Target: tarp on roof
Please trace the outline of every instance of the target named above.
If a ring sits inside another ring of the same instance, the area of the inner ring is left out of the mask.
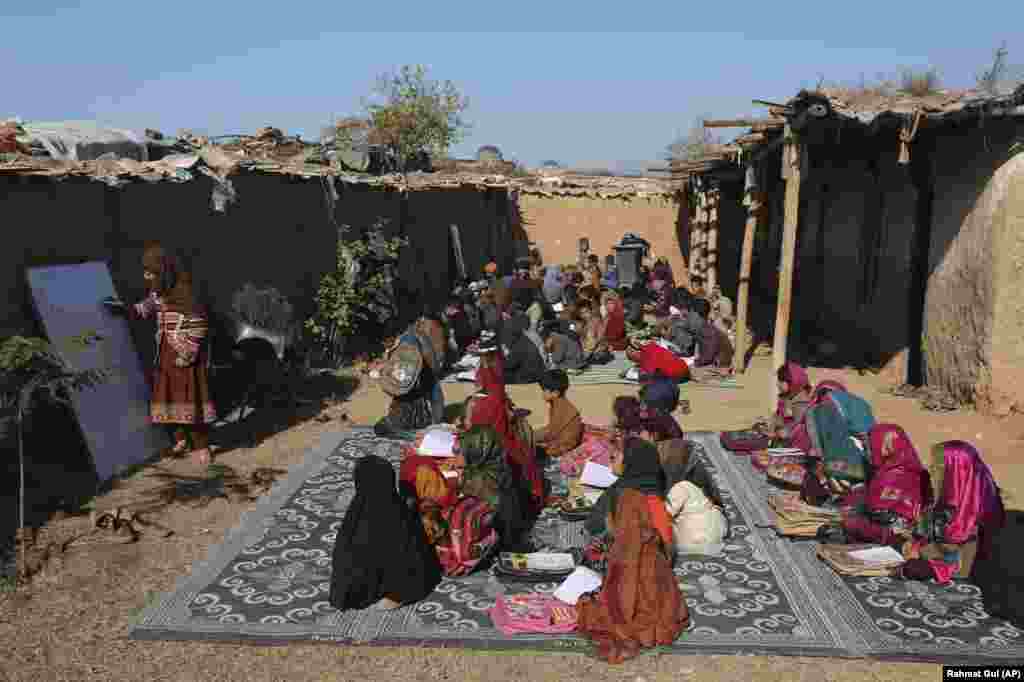
[[[44,148],[52,158],[63,161],[87,161],[97,159],[107,154],[112,154],[114,158],[125,158],[143,162],[149,160],[147,147],[144,136],[130,131],[107,128],[93,122],[67,121],[63,122],[28,122],[21,125],[32,146],[38,145]]]

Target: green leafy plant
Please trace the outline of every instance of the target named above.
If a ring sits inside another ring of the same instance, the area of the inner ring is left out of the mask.
[[[0,397],[0,408],[15,408],[27,412],[37,398],[53,403],[68,404],[71,393],[94,387],[106,380],[108,372],[101,370],[91,370],[77,371],[66,362],[46,340],[33,337],[12,336],[0,343]],[[70,347],[85,348],[103,339],[96,331],[91,331],[67,340]]]
[[[46,340],[34,337],[12,336],[0,343],[0,437],[6,436],[9,428],[14,425],[17,431],[19,466],[19,528],[24,538],[25,500],[25,474],[23,428],[24,418],[38,402],[70,405],[72,393],[93,388],[107,380],[108,374],[105,370],[75,370]],[[66,340],[69,347],[82,349],[103,340],[94,330]]]
[[[398,170],[404,173],[415,160],[424,154],[441,156],[451,147],[461,141],[469,125],[462,117],[469,103],[451,81],[438,81],[430,79],[425,66],[403,66],[398,72],[379,76],[374,91],[375,99],[368,102],[364,119],[348,118],[338,124],[336,134],[339,142],[350,144],[364,142],[382,146],[391,155]]]
[[[349,229],[345,226],[338,238],[336,268],[322,278],[315,298],[316,312],[305,324],[306,330],[333,355],[346,338],[359,333],[364,325],[371,320],[385,323],[397,317],[397,301],[394,289],[394,271],[401,251],[409,242],[403,237],[385,238],[382,233],[383,224],[378,223],[363,239],[345,240],[343,235]]]

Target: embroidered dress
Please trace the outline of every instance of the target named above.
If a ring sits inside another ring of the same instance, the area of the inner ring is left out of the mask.
[[[204,425],[216,422],[217,416],[209,386],[208,318],[202,309],[197,308],[187,314],[172,309],[155,293],[129,309],[132,316],[139,319],[155,318],[157,351],[152,384],[150,415],[153,423],[179,425]]]

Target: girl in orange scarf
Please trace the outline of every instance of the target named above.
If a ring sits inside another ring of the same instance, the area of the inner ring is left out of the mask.
[[[605,579],[601,591],[581,597],[578,603],[578,632],[598,644],[598,656],[610,663],[620,663],[639,654],[642,649],[673,643],[689,624],[688,610],[672,570],[672,528],[662,495],[651,493],[649,477],[664,481],[657,449],[654,445],[636,438],[627,440],[622,485],[613,498],[608,523],[613,539],[607,562]]]

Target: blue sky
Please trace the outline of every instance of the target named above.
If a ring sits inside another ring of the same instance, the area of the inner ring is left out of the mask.
[[[36,2],[0,6],[1,117],[19,116],[27,120],[87,119],[135,129],[150,127],[172,134],[183,127],[212,134],[248,132],[267,124],[314,139],[333,117],[357,112],[376,75],[408,63],[424,63],[436,78],[454,80],[470,98],[472,130],[455,152],[468,157],[482,144],[496,144],[509,156],[531,165],[550,158],[578,166],[659,158],[666,144],[701,115],[730,116],[760,113],[751,98],[783,101],[820,79],[853,83],[910,67],[936,67],[947,87],[968,87],[1002,41],[1008,41],[1011,62],[1024,63],[1024,0],[1003,0],[950,7],[864,0],[858,3],[792,2],[605,3],[362,3],[331,2],[251,3],[181,0],[147,12],[145,1]]]

